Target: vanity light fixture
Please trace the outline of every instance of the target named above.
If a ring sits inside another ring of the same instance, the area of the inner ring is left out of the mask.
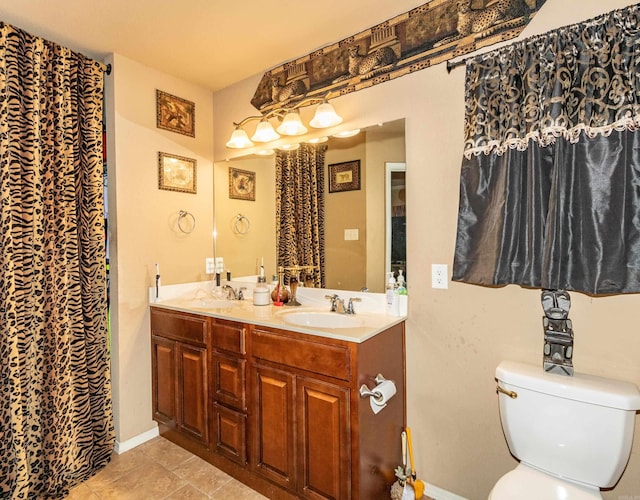
[[[311,127],[318,128],[328,128],[339,124],[344,120],[336,112],[333,106],[325,99],[318,107],[313,119],[309,123]]]
[[[277,149],[284,151],[291,151],[296,150],[300,147],[300,143],[291,143],[289,144],[283,144],[277,147]]]
[[[233,132],[231,138],[225,145],[229,148],[239,149],[251,147],[255,144],[249,139],[249,138],[246,132],[241,128],[238,125]]]
[[[306,141],[309,144],[317,144],[324,143],[328,141],[328,137],[327,136],[323,136],[321,137],[313,138]]]
[[[270,142],[279,139],[280,135],[275,131],[271,123],[266,119],[262,119],[259,123],[254,134],[251,139],[254,142],[263,142],[261,143]]]
[[[274,154],[274,150],[272,149],[261,149],[255,152],[256,155],[265,156],[269,156]]]
[[[283,121],[277,129],[278,133],[289,136],[294,136],[306,134],[308,130],[304,125],[301,120],[298,110],[292,110],[285,115]]]
[[[341,132],[335,133],[337,134],[332,135],[332,137],[341,138],[345,138],[352,137],[360,133],[360,129],[355,129],[351,130],[346,130]]]
[[[308,97],[288,107],[274,109],[262,115],[248,117],[234,124],[235,128],[230,139],[226,144],[227,148],[242,149],[252,147],[257,143],[266,143],[277,140],[282,136],[296,136],[305,134],[308,130],[301,120],[299,110],[300,108],[320,103],[309,125],[315,128],[328,128],[340,124],[343,120],[336,112],[333,106],[329,102],[327,96],[322,97]],[[242,127],[250,121],[260,121],[251,139]],[[275,130],[269,120],[275,116],[281,123]]]

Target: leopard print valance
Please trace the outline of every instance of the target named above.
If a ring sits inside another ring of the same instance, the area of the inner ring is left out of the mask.
[[[465,139],[464,154],[467,159],[480,154],[503,154],[508,148],[526,150],[531,141],[545,147],[555,142],[559,136],[575,144],[582,133],[590,137],[601,135],[607,136],[614,130],[636,130],[640,128],[640,3],[629,7],[608,13],[588,21],[549,32],[476,57],[467,62],[466,83]]]

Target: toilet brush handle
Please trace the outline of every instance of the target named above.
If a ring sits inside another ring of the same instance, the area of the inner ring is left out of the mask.
[[[405,431],[402,431],[401,436],[402,458],[403,473],[406,474],[406,467],[407,445],[407,435]]]

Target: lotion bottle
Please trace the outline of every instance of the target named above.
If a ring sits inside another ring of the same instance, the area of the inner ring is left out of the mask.
[[[393,272],[387,272],[386,298],[386,308],[387,314],[398,316],[397,297],[395,291],[395,286],[396,282]]]

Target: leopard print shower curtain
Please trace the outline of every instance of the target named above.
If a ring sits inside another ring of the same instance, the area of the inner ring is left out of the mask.
[[[302,144],[298,150],[284,152],[279,150],[276,155],[276,234],[278,266],[286,267],[295,266],[315,266],[316,270],[309,276],[315,287],[325,287],[325,248],[324,225],[325,214],[324,197],[324,174],[326,145],[312,145]]]
[[[62,498],[71,486],[89,477],[109,461],[114,442],[107,333],[107,315],[102,157],[103,65],[71,51],[0,22],[0,392],[0,498]]]

